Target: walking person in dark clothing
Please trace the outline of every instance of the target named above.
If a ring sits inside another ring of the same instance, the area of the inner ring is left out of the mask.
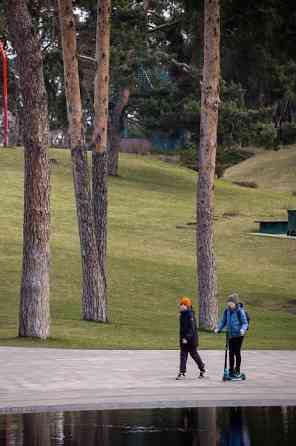
[[[239,295],[235,293],[229,296],[227,300],[227,305],[225,309],[221,320],[218,326],[215,330],[215,333],[219,333],[225,326],[228,333],[229,339],[229,377],[235,377],[240,375],[241,357],[241,349],[245,334],[248,329],[248,320],[244,308],[239,303]]]
[[[198,342],[198,334],[196,321],[194,312],[192,308],[192,301],[186,297],[182,297],[180,300],[180,371],[176,379],[179,380],[185,378],[188,353],[196,363],[200,371],[200,377],[203,377],[206,372],[205,365],[202,360],[197,350]]]

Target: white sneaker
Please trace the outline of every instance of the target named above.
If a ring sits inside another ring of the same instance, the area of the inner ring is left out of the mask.
[[[200,370],[200,374],[199,377],[202,378],[206,375],[208,374],[208,370],[205,368],[202,370]]]
[[[179,373],[176,378],[176,380],[184,380],[186,378],[185,373]]]

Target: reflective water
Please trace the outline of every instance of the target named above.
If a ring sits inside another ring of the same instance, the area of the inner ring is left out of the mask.
[[[296,407],[288,408],[208,408],[152,410],[74,412],[67,412],[12,415],[0,415],[0,446],[91,446],[95,445],[104,446],[182,446],[296,446]]]

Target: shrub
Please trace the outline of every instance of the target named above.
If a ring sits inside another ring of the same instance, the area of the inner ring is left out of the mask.
[[[198,165],[197,150],[195,146],[192,146],[186,149],[179,150],[180,159],[180,163],[184,166],[193,170],[197,171],[198,170],[197,163]]]
[[[227,148],[220,146],[217,151],[216,164],[216,174],[218,178],[222,177],[226,169],[252,156],[253,154],[252,152],[248,152],[236,147]],[[198,160],[196,146],[192,146],[187,149],[179,150],[180,157],[180,161],[182,165],[196,171],[198,170]]]
[[[274,149],[278,148],[278,134],[277,130],[272,123],[265,123],[259,122],[261,123],[256,124],[254,129],[255,131],[255,136],[254,140],[256,145],[264,147],[267,149],[271,149],[270,148]]]
[[[296,123],[290,123],[286,122],[288,123],[283,124],[280,129],[279,132],[279,139],[282,145],[296,144]]]

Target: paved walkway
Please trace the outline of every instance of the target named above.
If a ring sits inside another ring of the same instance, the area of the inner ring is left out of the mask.
[[[175,381],[178,362],[178,351],[142,351],[37,349],[0,347],[0,412],[80,410],[89,409],[120,409],[137,408],[235,406],[296,405],[296,351],[244,351],[244,359],[247,382],[222,382],[224,355],[223,351],[201,351],[201,355],[206,362],[209,370],[209,377],[202,379],[197,379],[197,371],[190,358],[186,381]]]

